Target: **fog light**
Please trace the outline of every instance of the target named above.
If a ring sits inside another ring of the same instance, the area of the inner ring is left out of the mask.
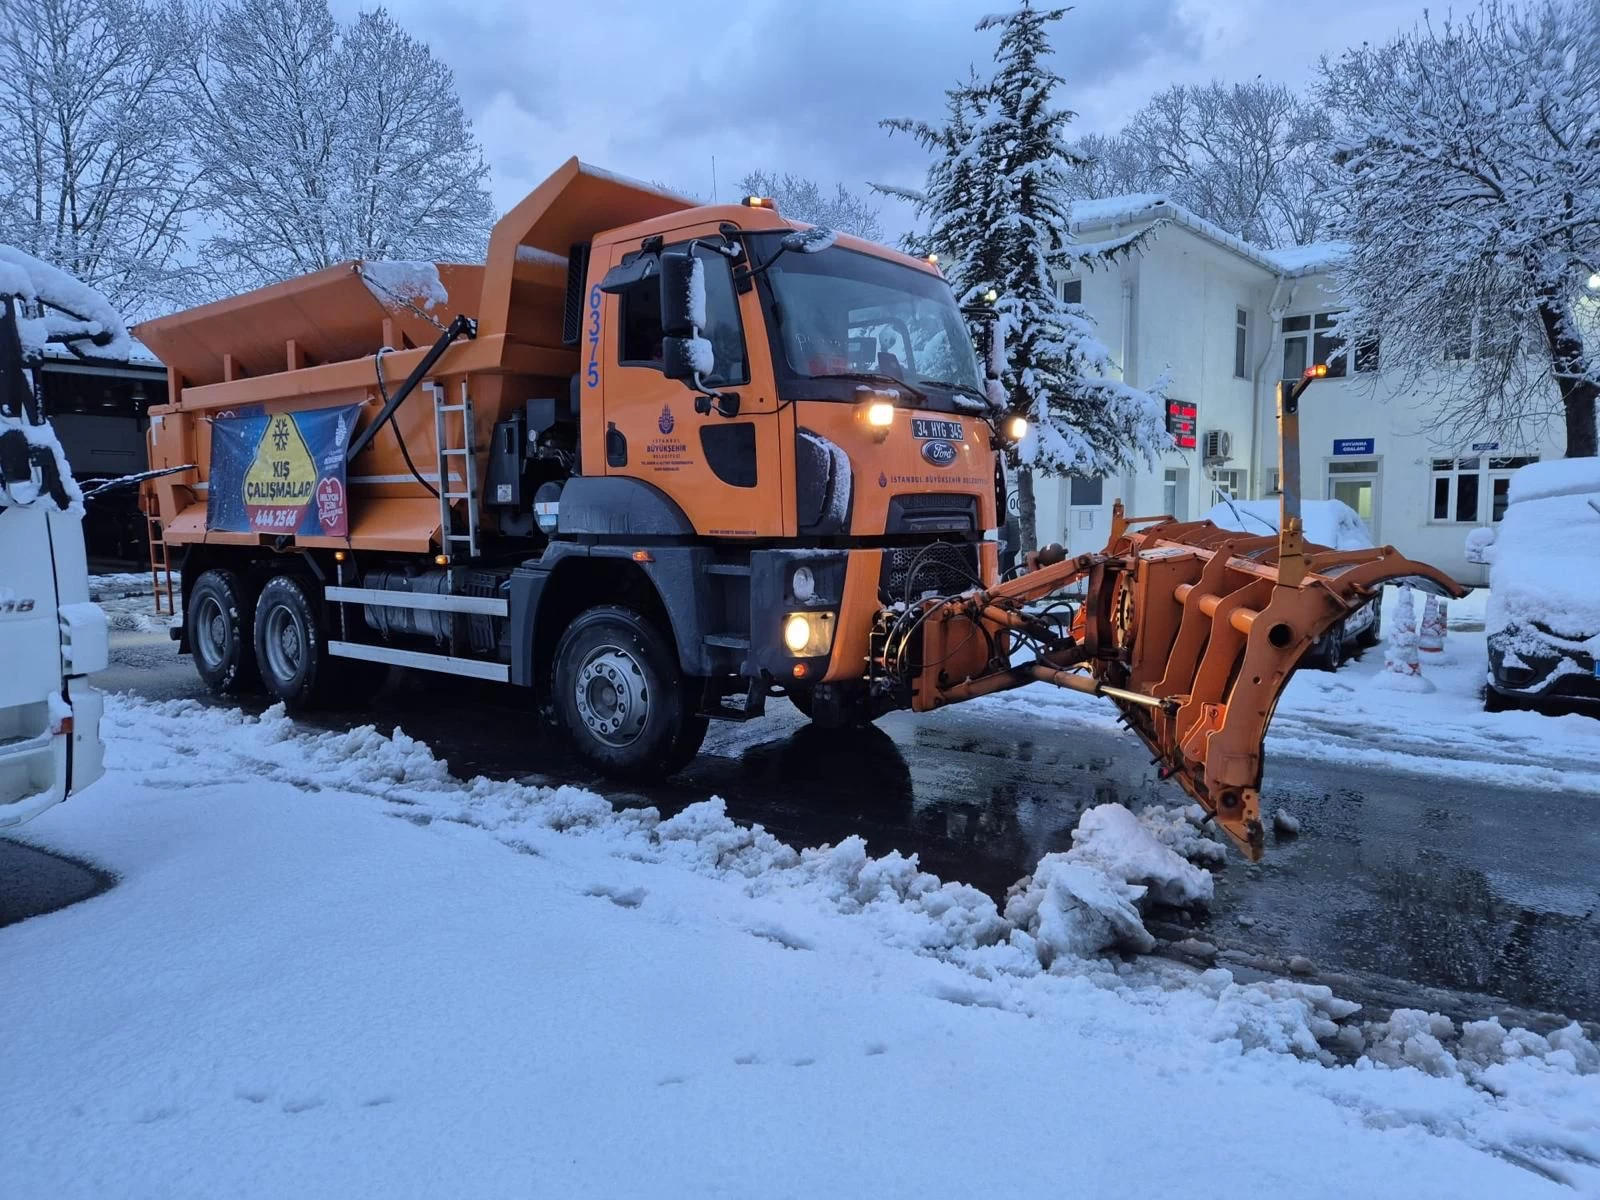
[[[802,565],[795,569],[791,582],[791,590],[795,599],[802,602],[809,602],[815,594],[815,580],[812,570],[808,567]]]
[[[836,615],[831,612],[813,612],[809,613],[789,613],[784,616],[783,635],[785,645],[791,655],[797,658],[813,658],[824,657],[831,653],[834,636]]]
[[[1007,438],[1014,442],[1021,442],[1028,432],[1028,423],[1025,417],[1019,416],[1013,416],[1005,423],[1005,431]]]
[[[876,429],[887,429],[893,422],[895,409],[892,403],[885,401],[873,401],[867,405],[865,417],[868,425]]]
[[[789,617],[785,625],[785,643],[793,654],[798,655],[811,640],[811,622],[806,615],[796,614]]]

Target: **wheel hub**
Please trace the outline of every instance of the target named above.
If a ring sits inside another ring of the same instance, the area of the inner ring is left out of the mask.
[[[592,735],[609,745],[619,747],[631,744],[641,735],[648,720],[650,699],[641,665],[628,650],[614,646],[597,647],[585,660],[575,682],[574,697],[579,715]]]
[[[209,668],[218,667],[223,660],[228,638],[227,621],[220,604],[213,596],[205,595],[198,603],[194,628],[197,652]]]
[[[266,616],[266,635],[263,640],[269,667],[276,678],[287,681],[293,679],[300,669],[304,652],[303,641],[299,627],[292,613],[285,606],[277,605]]]

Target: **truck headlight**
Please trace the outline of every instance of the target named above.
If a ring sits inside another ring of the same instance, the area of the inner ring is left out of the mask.
[[[792,656],[799,658],[819,657],[830,653],[834,634],[835,616],[831,613],[790,613],[785,616],[783,630],[784,643]]]

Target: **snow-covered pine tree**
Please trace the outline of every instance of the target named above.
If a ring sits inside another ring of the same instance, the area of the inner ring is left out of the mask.
[[[1469,17],[1424,24],[1384,45],[1363,45],[1322,66],[1322,96],[1337,120],[1338,195],[1333,227],[1352,246],[1335,279],[1349,306],[1337,327],[1360,355],[1381,350],[1383,370],[1403,389],[1418,384],[1441,398],[1435,424],[1440,434],[1463,444],[1488,435],[1515,447],[1533,441],[1546,421],[1564,412],[1568,456],[1597,454],[1596,409],[1600,386],[1600,218],[1600,0],[1539,0],[1526,8],[1489,0]]]
[[[1032,474],[1102,476],[1132,465],[1138,458],[1153,464],[1155,452],[1171,444],[1161,414],[1161,383],[1147,391],[1123,383],[1086,310],[1060,298],[1049,262],[1053,254],[1070,248],[1071,197],[1066,173],[1077,162],[1063,136],[1074,114],[1053,104],[1054,91],[1065,81],[1049,65],[1049,28],[1067,9],[1036,9],[1026,0],[1018,10],[984,17],[976,28],[1000,30],[995,73],[984,89],[973,143],[983,202],[982,225],[968,235],[994,229],[999,235],[998,334],[1005,349],[1004,387],[1013,410],[1027,415],[1031,429],[1021,448],[1022,467],[1016,481],[1024,546],[1038,545]],[[1080,251],[1074,256],[1091,264],[1133,250],[1142,234]]]

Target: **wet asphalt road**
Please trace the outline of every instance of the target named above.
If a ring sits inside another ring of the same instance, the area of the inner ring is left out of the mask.
[[[1338,993],[1381,1007],[1417,1005],[1467,1019],[1496,1013],[1540,1025],[1539,1012],[1600,1020],[1600,818],[1592,799],[1424,779],[1375,766],[1368,770],[1274,757],[1268,764],[1264,795],[1296,813],[1305,829],[1296,840],[1269,839],[1267,861],[1252,866],[1230,851],[1211,915],[1192,925],[1183,913],[1151,924],[1171,942],[1191,936],[1212,943],[1236,974],[1282,973],[1290,956],[1305,955]],[[545,734],[520,693],[494,686],[416,675],[395,679],[365,711],[319,716],[327,727],[400,724],[448,760],[453,773],[601,787],[618,802],[654,804],[666,814],[715,793],[737,819],[760,823],[794,845],[816,845],[860,833],[873,852],[916,852],[924,868],[1000,896],[1045,853],[1066,849],[1079,814],[1099,802],[1178,802],[1178,789],[1157,780],[1141,747],[1129,736],[1061,724],[1031,712],[970,705],[922,716],[893,713],[868,730],[844,733],[815,730],[782,700],[761,721],[715,725],[700,757],[675,779],[630,793],[596,777]],[[123,631],[113,634],[113,663],[97,684],[150,698],[205,698],[187,659],[179,658],[165,634]]]

